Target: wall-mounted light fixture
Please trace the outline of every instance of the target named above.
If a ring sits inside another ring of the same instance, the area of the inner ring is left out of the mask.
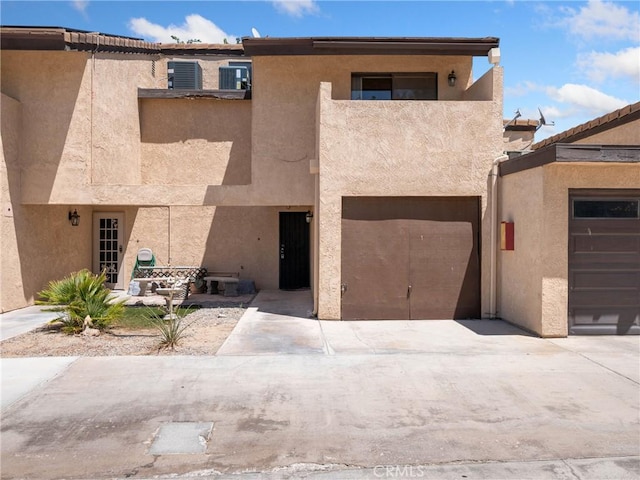
[[[69,210],[68,217],[68,218],[72,226],[78,226],[79,224],[80,215],[78,214],[76,209],[74,209],[73,213]]]
[[[457,78],[455,72],[452,70],[450,74],[448,76],[448,85],[451,87],[455,87]]]
[[[313,216],[313,212],[309,211],[308,210],[305,217],[306,219],[306,221],[308,224],[311,223]]]

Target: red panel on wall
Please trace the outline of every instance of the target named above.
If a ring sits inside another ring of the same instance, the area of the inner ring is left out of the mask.
[[[514,245],[515,241],[514,236],[514,222],[501,222],[501,250],[514,250]]]

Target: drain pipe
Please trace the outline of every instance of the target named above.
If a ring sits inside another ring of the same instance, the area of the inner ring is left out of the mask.
[[[499,165],[502,162],[509,159],[508,155],[504,154],[494,159],[490,175],[491,179],[490,186],[491,184],[490,200],[491,202],[490,217],[491,226],[490,231],[490,306],[489,319],[497,319],[497,257],[498,241],[497,243],[499,221],[498,216],[498,187]]]

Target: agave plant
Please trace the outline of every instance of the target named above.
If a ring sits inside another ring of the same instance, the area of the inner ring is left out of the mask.
[[[38,304],[60,306],[52,310],[65,312],[56,321],[62,322],[65,333],[77,333],[83,330],[84,320],[88,315],[91,319],[95,329],[104,330],[111,322],[122,314],[124,307],[124,301],[114,302],[111,298],[111,290],[105,287],[106,273],[96,275],[85,269],[59,280],[51,281],[46,288],[39,293],[41,299]]]
[[[176,316],[172,316],[167,320],[160,319],[154,322],[160,334],[160,338],[159,347],[174,350],[184,335],[184,332],[188,325],[183,325],[181,319]]]
[[[170,293],[167,309],[167,314],[164,319],[154,319],[153,322],[160,334],[160,339],[159,348],[164,348],[174,350],[183,337],[186,329],[188,325],[183,325],[181,317],[176,313],[174,313],[173,298],[173,293]]]

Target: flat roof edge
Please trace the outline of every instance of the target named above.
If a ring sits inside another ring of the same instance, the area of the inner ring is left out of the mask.
[[[504,161],[499,165],[500,176],[505,176],[553,163],[640,163],[640,145],[608,145],[586,144],[553,144],[524,155]]]
[[[449,55],[482,56],[488,55],[490,49],[499,47],[499,37],[474,38],[432,37],[325,37],[259,38],[245,37],[242,42],[248,56],[311,55]]]
[[[156,89],[138,88],[138,99],[193,99],[204,98],[223,100],[251,100],[251,90],[222,90],[218,89],[214,90],[194,90],[172,89]]]

